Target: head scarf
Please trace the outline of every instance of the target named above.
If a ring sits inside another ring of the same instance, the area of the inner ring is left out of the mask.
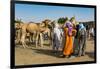
[[[72,27],[73,29],[71,22],[67,22],[66,25],[66,26],[68,29],[68,34],[71,35],[72,33]]]
[[[84,29],[85,29],[84,25],[82,24],[83,23],[79,24],[79,30]]]

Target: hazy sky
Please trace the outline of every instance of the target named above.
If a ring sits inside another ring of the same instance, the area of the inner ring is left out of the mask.
[[[59,17],[64,17],[68,16],[66,17],[71,18],[73,16],[75,16],[77,21],[94,21],[94,8],[90,8],[76,7],[69,7],[65,6],[67,7],[59,6],[52,6],[42,5],[38,5],[32,4],[34,5],[30,4],[32,5],[26,4],[16,4],[15,7],[15,18],[20,18],[23,20],[21,21],[28,22],[32,21],[35,22],[40,22],[44,20],[45,19],[57,20]]]

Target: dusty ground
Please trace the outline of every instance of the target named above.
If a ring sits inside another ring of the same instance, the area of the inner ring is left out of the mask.
[[[21,47],[23,46],[16,45],[15,50],[15,65],[28,65],[33,64],[31,65],[38,64],[42,64],[57,63],[62,63],[66,62],[64,63],[71,62],[75,62],[90,61],[94,61],[94,44],[93,40],[91,41],[92,40],[88,40],[87,43],[86,51],[86,55],[81,57],[76,57],[68,59],[69,58],[60,58],[56,55],[53,53],[52,52],[52,48],[50,46],[46,45],[45,46],[41,48],[42,47],[35,48],[35,46],[34,45],[30,45],[29,48],[24,49],[24,48]]]

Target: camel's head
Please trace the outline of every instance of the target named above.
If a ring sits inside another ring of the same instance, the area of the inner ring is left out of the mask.
[[[46,20],[42,21],[44,23],[48,23],[52,21],[48,19],[44,19]]]
[[[19,23],[15,23],[15,29],[20,29],[20,24]]]
[[[39,25],[41,28],[45,27],[45,24],[43,23],[39,23]]]
[[[44,23],[47,28],[50,24],[51,26],[51,20],[47,19],[46,19],[43,21],[41,22]]]

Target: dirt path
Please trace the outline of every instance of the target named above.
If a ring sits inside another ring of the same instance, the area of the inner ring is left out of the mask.
[[[53,53],[52,52],[52,48],[49,46],[44,46],[42,49],[41,47],[35,48],[34,46],[30,46],[30,48],[27,48],[25,49],[20,46],[16,46],[15,49],[15,64],[18,65],[28,65],[33,64],[31,65],[36,64],[42,64],[57,63],[62,63],[66,62],[64,63],[70,62],[74,62],[89,61],[94,61],[94,42],[92,41],[87,41],[87,43],[86,52],[87,52],[85,56],[80,57],[76,57],[68,59],[69,58],[62,58],[56,57],[58,56]]]

